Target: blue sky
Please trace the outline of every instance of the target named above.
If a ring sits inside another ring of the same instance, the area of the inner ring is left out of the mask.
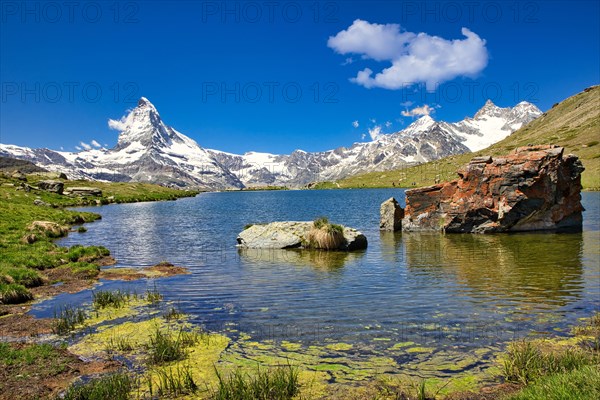
[[[384,134],[398,131],[426,112],[435,118],[454,122],[475,113],[489,97],[499,106],[511,106],[526,99],[545,111],[558,101],[600,82],[600,10],[598,1],[450,2],[396,1],[162,1],[22,2],[4,1],[0,3],[0,142],[25,146],[72,150],[81,143],[114,146],[119,132],[108,128],[108,118],[119,119],[143,95],[154,103],[166,123],[199,142],[200,146],[238,153],[251,150],[284,153],[299,149],[321,151],[369,139],[369,130],[378,127]]]

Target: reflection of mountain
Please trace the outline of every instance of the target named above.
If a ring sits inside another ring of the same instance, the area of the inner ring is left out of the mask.
[[[298,266],[310,266],[322,270],[336,270],[342,268],[348,260],[355,260],[361,257],[363,253],[359,252],[326,251],[310,250],[291,250],[269,249],[239,249],[239,254],[241,259],[250,263],[263,265],[266,264],[286,264]]]
[[[438,278],[454,275],[458,284],[468,287],[468,295],[476,298],[493,296],[512,300],[528,309],[527,304],[538,303],[562,306],[580,297],[584,283],[582,261],[583,235],[579,234],[530,234],[508,235],[450,235],[428,234],[404,234],[401,239],[405,249],[407,267],[412,271]]]

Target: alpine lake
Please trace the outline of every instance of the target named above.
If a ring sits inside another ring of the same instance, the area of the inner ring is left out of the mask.
[[[360,190],[265,191],[200,193],[197,197],[170,202],[122,204],[80,209],[100,213],[103,219],[87,225],[87,233],[73,233],[57,242],[61,245],[104,245],[118,261],[117,267],[140,268],[154,265],[164,260],[189,269],[189,274],[165,278],[128,281],[102,281],[96,288],[74,294],[64,294],[36,304],[30,313],[38,317],[48,317],[65,304],[91,305],[93,290],[119,290],[140,293],[156,289],[164,296],[165,303],[188,315],[187,322],[226,339],[212,363],[219,367],[295,364],[314,379],[314,390],[318,393],[320,384],[358,384],[383,377],[415,377],[441,387],[450,381],[453,391],[494,380],[499,374],[498,356],[508,342],[522,338],[569,337],[571,327],[600,309],[600,192],[582,192],[582,202],[585,208],[582,233],[454,234],[385,233],[379,231],[379,205],[393,195],[404,207],[404,191],[399,189],[364,189]],[[367,235],[368,250],[360,252],[325,252],[302,250],[245,250],[236,248],[236,236],[247,224],[291,220],[312,220],[323,215],[335,223],[355,228]],[[106,322],[97,332],[124,321],[144,322],[156,316],[156,310],[139,309],[131,316]],[[75,347],[82,336],[71,338]]]

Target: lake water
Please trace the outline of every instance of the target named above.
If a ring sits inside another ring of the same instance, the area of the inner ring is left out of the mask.
[[[235,338],[242,331],[256,340],[291,341],[306,345],[330,342],[354,343],[359,358],[362,348],[382,355],[395,343],[410,341],[434,349],[474,349],[498,345],[514,338],[535,334],[565,334],[568,326],[600,309],[600,193],[583,193],[584,229],[582,233],[554,234],[550,233],[479,235],[405,234],[379,233],[379,204],[391,196],[403,202],[404,190],[392,189],[371,190],[288,191],[203,193],[194,198],[165,202],[112,205],[84,210],[101,213],[103,220],[87,225],[88,233],[73,233],[58,243],[65,246],[101,244],[109,248],[120,266],[137,267],[153,265],[164,260],[189,268],[192,274],[153,281],[104,282],[105,289],[125,288],[141,292],[154,285],[197,323]],[[368,237],[369,245],[367,251],[356,253],[337,253],[255,250],[237,250],[235,238],[246,224],[282,220],[312,220],[325,215],[330,221],[359,229]],[[90,302],[90,291],[74,295],[62,295],[52,301],[40,303],[32,312],[37,315],[47,315],[61,303]]]

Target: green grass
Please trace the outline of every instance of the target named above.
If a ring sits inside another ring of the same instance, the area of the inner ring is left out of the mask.
[[[586,169],[582,175],[582,187],[587,190],[600,190],[600,146],[597,146],[600,129],[600,86],[596,86],[565,100],[529,124],[513,133],[505,139],[481,151],[452,156],[420,165],[382,172],[375,172],[354,176],[335,182],[323,182],[316,185],[315,189],[417,187],[431,185],[441,181],[448,181],[458,178],[456,172],[458,168],[468,163],[473,157],[487,155],[497,156],[506,154],[518,147],[530,144],[555,144],[565,147],[565,154],[572,153],[578,156]]]
[[[512,343],[508,350],[506,359],[503,365],[503,371],[507,380],[524,384],[532,383],[537,377],[553,374],[570,372],[581,367],[600,363],[600,359],[599,355],[579,348],[568,348],[558,351],[546,351],[538,345],[528,341]]]
[[[30,365],[34,365],[43,360],[51,359],[57,356],[57,349],[49,344],[35,344],[29,345],[23,348],[16,348],[5,342],[0,342],[0,364],[7,366]]]
[[[154,364],[161,364],[173,361],[179,361],[185,359],[187,352],[187,348],[197,343],[202,339],[202,335],[195,331],[186,331],[182,329],[175,333],[164,330],[156,326],[150,336],[149,342],[147,346],[149,357],[149,363]]]
[[[149,288],[146,292],[146,299],[150,304],[155,305],[156,305],[162,301],[163,297],[162,295],[154,285],[154,287],[151,291]]]
[[[71,360],[65,353],[65,351],[49,344],[21,344],[0,342],[0,369],[6,371],[10,371],[9,378],[16,377],[18,382],[18,374],[26,376],[34,372],[37,376],[44,377],[55,376],[68,370],[68,365]]]
[[[518,393],[509,397],[509,400],[595,400],[600,398],[600,369],[598,365],[593,366],[587,366],[565,373],[546,376],[527,387]]]
[[[136,381],[128,374],[124,372],[117,372],[91,380],[85,383],[80,383],[72,385],[66,392],[63,397],[58,397],[66,400],[126,400],[131,398],[130,393],[134,388]]]
[[[31,293],[27,288],[20,284],[12,283],[4,283],[0,282],[0,304],[16,304],[25,302],[33,299],[33,295]]]
[[[52,331],[57,334],[61,335],[65,335],[71,332],[80,326],[84,324],[86,317],[85,311],[81,308],[69,305],[66,305],[55,311],[54,316],[55,320],[52,325]]]
[[[101,198],[70,197],[38,190],[17,190],[22,182],[0,174],[0,255],[0,303],[20,303],[33,299],[29,289],[47,283],[42,271],[59,267],[70,268],[75,275],[84,278],[95,278],[99,271],[96,261],[110,254],[108,250],[99,246],[74,246],[69,249],[57,246],[52,239],[66,235],[68,227],[100,219],[100,214],[65,210],[64,207],[95,204],[98,199],[104,204],[111,201],[117,203],[141,201],[173,200],[178,198],[192,196],[198,192],[171,189],[151,184],[131,183],[106,183],[82,181],[65,181],[65,187],[82,186],[89,186],[101,189],[104,193]],[[38,198],[53,207],[33,205],[34,200]],[[28,184],[35,186],[41,178],[29,176]],[[31,226],[34,221],[47,221],[51,223],[35,227]]]
[[[158,369],[155,370],[158,382],[154,382],[150,377],[148,380],[148,389],[151,397],[156,395],[160,398],[167,397],[174,397],[194,393],[198,390],[198,386],[192,376],[191,369],[188,365],[181,367]]]
[[[218,388],[213,398],[216,400],[280,400],[291,399],[299,393],[298,371],[295,367],[289,366],[282,366],[282,367],[267,369],[258,369],[255,374],[251,375],[246,374],[239,370],[236,370],[226,378],[217,371],[218,381]]]
[[[109,339],[104,350],[110,355],[116,351],[123,352],[128,352],[133,350],[134,346],[132,342],[128,337],[124,336],[114,336]]]
[[[583,324],[571,330],[575,337],[563,344],[554,340],[542,341],[523,341],[511,343],[504,359],[503,366],[503,374],[508,381],[519,383],[524,387],[518,392],[507,398],[513,400],[542,400],[551,399],[580,400],[600,398],[600,333],[600,313],[596,313]]]
[[[97,309],[101,309],[109,307],[116,308],[121,308],[128,302],[130,298],[130,294],[128,292],[124,292],[120,290],[112,291],[104,291],[100,290],[92,293],[92,301],[93,307]]]

